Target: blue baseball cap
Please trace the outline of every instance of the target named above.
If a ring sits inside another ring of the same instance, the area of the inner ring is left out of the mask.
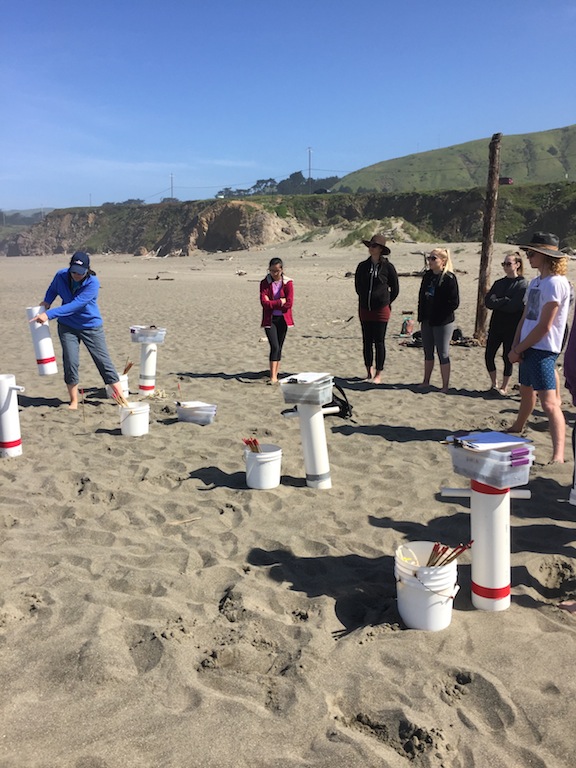
[[[82,276],[86,275],[90,267],[90,259],[88,253],[77,251],[79,252],[75,252],[71,259],[70,264],[70,271]]]

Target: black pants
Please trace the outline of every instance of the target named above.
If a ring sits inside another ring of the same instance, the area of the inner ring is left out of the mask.
[[[264,328],[270,345],[270,351],[269,360],[272,362],[281,360],[282,349],[287,331],[287,325],[284,316],[277,315],[273,315],[272,320],[272,324],[270,328]]]
[[[516,325],[511,327],[505,327],[498,329],[491,328],[489,331],[485,351],[485,361],[488,372],[492,372],[496,371],[495,358],[500,345],[503,345],[502,357],[504,364],[504,376],[511,377],[513,366],[509,360],[508,355],[511,349],[516,329]]]
[[[362,334],[363,340],[363,350],[364,362],[368,370],[372,367],[374,360],[374,349],[375,351],[375,371],[383,371],[386,356],[385,341],[385,337],[388,323],[383,321],[361,321]]]

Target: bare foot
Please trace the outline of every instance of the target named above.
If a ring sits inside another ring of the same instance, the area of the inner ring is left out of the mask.
[[[505,429],[503,433],[510,434],[521,434],[522,430],[515,427],[515,425],[512,425],[512,426]]]
[[[71,402],[68,407],[69,410],[77,410],[78,408],[78,403],[76,402]]]
[[[371,381],[373,382],[371,383],[378,385],[382,383],[381,380],[382,379],[378,376],[375,376]]]
[[[423,382],[417,385],[417,389],[426,389],[430,387],[431,386],[429,382]]]
[[[571,600],[561,601],[558,605],[559,608],[566,611],[570,613],[576,613],[576,600]]]

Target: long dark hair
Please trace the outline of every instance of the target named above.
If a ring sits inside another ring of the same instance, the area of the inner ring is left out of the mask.
[[[274,266],[279,265],[283,270],[283,261],[279,257],[275,257],[270,260],[268,267],[268,269],[270,269]]]

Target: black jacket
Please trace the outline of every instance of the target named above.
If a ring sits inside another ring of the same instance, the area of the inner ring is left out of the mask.
[[[358,295],[360,308],[371,311],[378,310],[391,304],[397,297],[399,293],[399,283],[396,269],[388,259],[382,258],[378,264],[374,265],[370,257],[358,264],[355,274],[355,290]]]
[[[419,293],[418,306],[418,322],[426,321],[432,326],[443,326],[455,321],[454,311],[459,307],[459,290],[456,276],[451,272],[446,273],[440,284],[440,275],[435,275],[432,270],[428,270],[423,277]]]
[[[493,310],[490,322],[490,327],[498,324],[517,325],[522,315],[524,308],[524,297],[529,283],[522,275],[515,278],[505,277],[495,281],[485,297],[484,303],[487,308]]]

